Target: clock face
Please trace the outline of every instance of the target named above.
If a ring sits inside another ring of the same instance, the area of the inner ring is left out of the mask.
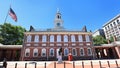
[[[57,26],[60,26],[60,23],[57,23]]]

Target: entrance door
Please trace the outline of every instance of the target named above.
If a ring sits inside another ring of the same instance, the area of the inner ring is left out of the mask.
[[[59,52],[59,47],[56,51],[56,55],[58,58]]]

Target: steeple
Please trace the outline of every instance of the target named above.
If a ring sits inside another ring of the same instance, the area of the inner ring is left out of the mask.
[[[63,29],[63,21],[61,17],[61,14],[59,8],[57,8],[57,12],[55,16],[54,24],[54,28],[57,29]]]

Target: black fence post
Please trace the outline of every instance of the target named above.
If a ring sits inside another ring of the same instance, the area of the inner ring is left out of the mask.
[[[100,68],[102,68],[101,61],[99,61]]]
[[[118,65],[117,60],[115,61],[116,63],[117,68],[118,68]]]
[[[27,63],[25,63],[25,68],[27,68]]]
[[[15,68],[17,68],[17,63],[15,63]]]
[[[84,62],[82,60],[82,68],[84,68]]]
[[[75,68],[75,62],[73,60],[73,68]]]
[[[109,61],[107,61],[108,65],[109,68],[110,66],[110,65]]]
[[[54,68],[56,68],[56,62],[54,62]]]
[[[37,63],[35,63],[35,68],[36,68]]]
[[[91,68],[93,68],[93,64],[91,60]]]
[[[64,61],[64,68],[66,68],[65,63]]]
[[[44,68],[46,68],[46,61],[45,64]]]

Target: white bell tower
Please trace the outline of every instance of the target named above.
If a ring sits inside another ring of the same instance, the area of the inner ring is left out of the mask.
[[[63,29],[63,21],[61,17],[61,14],[58,8],[57,7],[57,11],[54,22],[54,28],[57,29]]]

